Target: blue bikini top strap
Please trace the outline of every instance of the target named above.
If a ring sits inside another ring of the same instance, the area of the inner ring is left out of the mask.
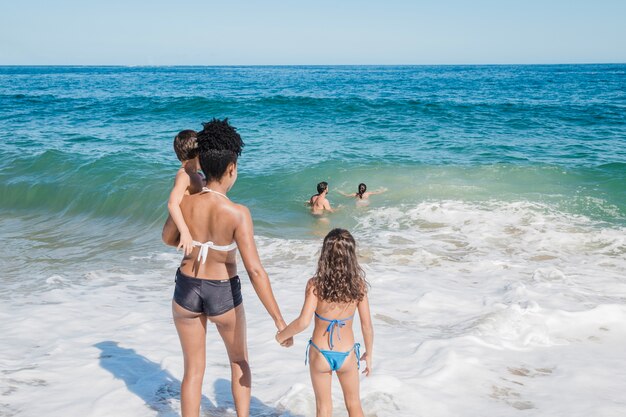
[[[337,328],[337,336],[340,341],[340,334],[339,329],[345,326],[346,322],[350,320],[354,317],[354,314],[347,318],[343,319],[333,319],[333,320],[323,317],[316,312],[315,313],[316,317],[323,321],[330,322],[326,330],[326,333],[329,333],[329,346],[332,351],[334,346],[333,337],[335,328]]]

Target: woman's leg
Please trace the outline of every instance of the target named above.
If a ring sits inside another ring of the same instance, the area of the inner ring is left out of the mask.
[[[174,301],[172,301],[172,308],[174,321],[182,347],[184,359],[184,374],[181,389],[181,411],[183,417],[199,417],[200,407],[202,383],[206,364],[205,362],[206,330],[206,317],[202,314],[189,311],[180,306]]]
[[[360,389],[359,371],[355,357],[355,353],[353,350],[342,366],[337,372],[338,378],[343,392],[345,404],[349,415],[349,417],[364,417],[361,405],[359,388]]]
[[[316,417],[330,417],[332,414],[332,397],[331,393],[332,373],[329,364],[315,348],[309,347],[309,360],[311,380],[316,400]]]
[[[238,417],[248,417],[249,413],[251,393],[251,373],[248,361],[245,311],[242,303],[239,306],[219,316],[210,317],[211,322],[215,323],[227,350],[231,368],[231,385],[232,393]]]

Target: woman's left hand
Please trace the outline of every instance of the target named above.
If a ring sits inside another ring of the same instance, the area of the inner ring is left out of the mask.
[[[293,344],[293,337],[287,338],[289,339],[282,340],[280,336],[281,330],[277,331],[275,338],[278,343],[282,346],[285,347],[291,347]]]

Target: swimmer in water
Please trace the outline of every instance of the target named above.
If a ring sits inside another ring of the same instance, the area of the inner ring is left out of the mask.
[[[347,197],[354,198],[356,199],[357,204],[361,205],[365,205],[369,204],[369,196],[383,193],[387,191],[386,187],[375,191],[367,191],[367,187],[365,183],[360,183],[358,186],[358,191],[353,194],[348,194],[341,191],[337,191],[341,194]]]
[[[315,215],[322,215],[326,212],[334,212],[330,205],[330,203],[327,199],[326,196],[328,192],[328,182],[319,182],[317,188],[318,194],[311,196],[311,197],[308,203],[311,208],[311,213]]]

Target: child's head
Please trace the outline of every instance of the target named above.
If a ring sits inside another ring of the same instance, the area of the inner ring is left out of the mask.
[[[317,190],[318,194],[320,194],[327,190],[328,186],[328,183],[324,181],[317,184]]]
[[[362,195],[362,194],[366,192],[367,188],[366,184],[364,183],[360,183],[358,186],[358,193]]]
[[[366,293],[367,289],[367,283],[364,272],[358,264],[355,239],[346,229],[335,228],[328,233],[324,240],[314,280],[315,293],[318,298],[327,302],[343,303],[360,302]]]
[[[244,143],[234,127],[229,124],[228,119],[221,120],[215,119],[207,123],[203,123],[204,127],[202,131],[198,132],[197,137],[199,152],[199,161],[202,169],[208,182],[213,181],[219,181],[224,175],[231,164],[236,167],[238,156],[241,154]]]
[[[198,154],[198,147],[196,138],[197,134],[194,130],[181,130],[176,136],[174,140],[174,150],[178,159],[182,162],[191,160],[195,158]]]

